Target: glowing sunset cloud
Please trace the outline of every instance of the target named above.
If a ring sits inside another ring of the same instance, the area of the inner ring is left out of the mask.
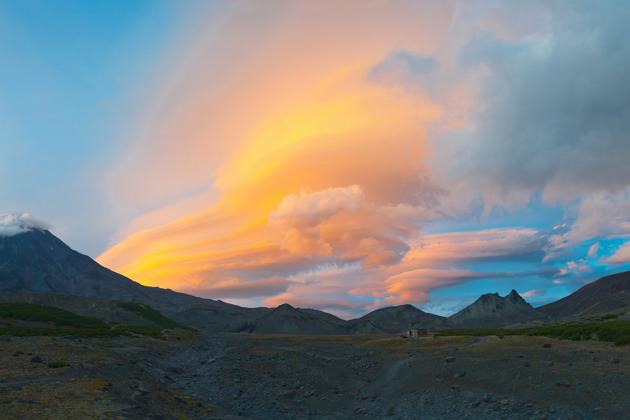
[[[159,173],[149,171],[145,176],[169,190],[171,184],[159,179],[171,176],[183,183],[189,162],[176,159],[183,149],[192,155],[208,149],[208,144],[225,140],[204,137],[204,133],[228,133],[233,126],[240,135],[220,166],[205,169],[220,197],[215,204],[165,224],[132,234],[98,258],[101,263],[117,269],[141,283],[164,286],[215,297],[251,296],[254,288],[261,297],[276,293],[279,286],[288,287],[289,282],[268,279],[285,278],[331,265],[359,264],[367,270],[400,262],[408,249],[407,241],[417,235],[417,220],[430,215],[437,190],[430,182],[423,161],[426,154],[426,134],[428,125],[443,122],[443,108],[428,98],[415,96],[400,89],[383,86],[368,79],[370,70],[395,43],[408,43],[415,20],[409,20],[407,13],[423,11],[411,5],[391,10],[377,2],[373,8],[329,7],[294,11],[290,23],[265,36],[271,41],[247,68],[254,69],[255,86],[249,80],[250,74],[233,76],[220,87],[226,96],[241,98],[236,114],[244,120],[240,125],[232,116],[225,122],[213,118],[215,97],[202,98],[197,105],[185,103],[184,112],[204,119],[187,124],[189,116],[171,123],[180,126],[181,133],[168,133],[179,141],[159,147],[174,147],[174,161],[166,161]],[[371,36],[375,24],[389,36]],[[329,25],[324,38],[317,27],[324,22]],[[339,22],[317,13],[338,14]],[[359,20],[347,27],[345,19],[352,17]],[[444,22],[448,21],[449,7],[444,9]],[[414,42],[430,49],[428,41]],[[297,52],[303,62],[292,61]],[[156,194],[149,185],[148,195]],[[286,66],[287,59],[297,65]]]
[[[480,287],[493,287],[505,294],[516,280],[530,299],[551,299],[583,281],[584,274],[627,263],[630,216],[628,170],[624,160],[629,154],[624,89],[623,77],[610,66],[592,68],[579,39],[586,15],[597,36],[587,45],[600,62],[630,63],[630,55],[619,49],[603,53],[620,30],[622,19],[599,8],[580,7],[569,17],[554,5],[483,2],[235,2],[200,17],[166,68],[139,125],[129,136],[133,140],[123,157],[104,177],[108,200],[136,217],[112,236],[112,246],[98,258],[101,263],[140,282],[247,305],[275,305],[286,301],[350,316],[388,304],[411,303],[429,305],[452,299],[454,287],[460,292],[459,304],[478,295]],[[582,83],[575,62],[584,65],[594,83]],[[600,144],[619,152],[606,164]]]
[[[515,289],[535,305],[551,302],[602,276],[630,269],[630,87],[626,69],[630,67],[630,4],[613,0],[536,2],[400,0],[296,1],[287,0],[175,1],[154,2],[0,2],[0,203],[0,214],[29,214],[44,220],[65,243],[138,281],[248,306],[287,303],[327,310],[348,318],[385,305],[411,303],[431,312],[449,315],[485,292],[506,294]],[[14,220],[8,220],[4,231],[19,233]]]

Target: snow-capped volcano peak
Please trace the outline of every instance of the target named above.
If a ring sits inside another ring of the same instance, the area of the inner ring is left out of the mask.
[[[8,237],[27,232],[35,229],[42,230],[48,230],[49,226],[47,224],[33,218],[27,213],[0,213],[0,236]]]

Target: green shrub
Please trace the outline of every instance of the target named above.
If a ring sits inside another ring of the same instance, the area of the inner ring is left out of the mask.
[[[533,336],[541,336],[560,339],[583,340],[589,340],[595,337],[602,341],[612,342],[616,345],[630,344],[630,322],[618,320],[617,321],[601,322],[594,322],[582,324],[568,324],[553,326],[548,326],[520,329],[460,329],[444,330],[440,331],[440,335],[487,336],[495,335],[499,337],[516,335]]]
[[[19,320],[37,322],[44,322],[51,323],[57,326],[64,326],[78,328],[103,328],[108,327],[108,324],[97,319],[84,317],[58,308],[50,307],[36,304],[24,303],[0,303],[0,319]]]
[[[193,331],[197,331],[192,328],[176,322],[166,317],[150,306],[133,302],[117,302],[117,306],[141,316],[164,328],[178,328]]]
[[[163,338],[163,332],[162,328],[158,327],[145,326],[127,325],[119,325],[114,328],[115,333],[116,331],[120,335],[132,335],[134,334],[148,336],[154,338]]]
[[[0,319],[29,321],[34,322],[43,322],[51,324],[51,328],[43,327],[0,327],[0,334],[5,334],[9,332],[13,335],[21,337],[32,336],[70,336],[84,338],[106,338],[122,336],[142,335],[155,338],[164,338],[162,328],[180,328],[191,331],[195,330],[177,323],[167,318],[149,306],[128,302],[124,303],[120,302],[118,306],[139,314],[161,326],[158,327],[117,324],[113,325],[102,321],[77,315],[61,309],[34,304],[24,303],[0,303]]]
[[[70,366],[69,364],[64,362],[59,361],[56,361],[52,362],[47,365],[48,367],[53,369],[65,367]]]

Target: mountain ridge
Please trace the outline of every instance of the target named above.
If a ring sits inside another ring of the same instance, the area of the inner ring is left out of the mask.
[[[207,331],[302,334],[387,334],[400,333],[410,327],[457,328],[487,328],[502,327],[534,320],[546,320],[577,315],[581,313],[596,314],[630,306],[630,272],[620,273],[604,277],[585,286],[568,296],[550,304],[535,309],[514,290],[502,298],[497,292],[481,295],[475,302],[447,318],[425,312],[409,304],[380,308],[355,319],[343,320],[329,313],[310,308],[295,308],[285,303],[275,308],[246,308],[216,300],[201,298],[157,287],[144,286],[99,264],[87,256],[73,250],[46,229],[31,228],[10,236],[0,236],[0,294],[49,294],[79,296],[90,299],[116,301],[132,301],[151,305],[173,320]]]
[[[540,307],[537,309],[549,316],[558,317],[565,317],[576,316],[586,312],[596,305],[602,305],[604,301],[606,308],[602,310],[612,310],[622,308],[630,305],[630,271],[608,275],[583,286],[581,288],[569,295],[556,301]]]
[[[99,264],[91,258],[72,249],[46,229],[32,229],[12,236],[0,236],[0,293],[48,293],[65,294],[103,300],[132,300],[149,304],[188,304],[199,303],[217,305],[230,305],[224,302],[201,298],[157,287],[144,286]]]
[[[447,318],[442,325],[445,327],[460,328],[495,328],[545,318],[545,315],[535,309],[529,304],[513,289],[508,295],[502,297],[497,293],[489,293],[481,295],[475,302]]]

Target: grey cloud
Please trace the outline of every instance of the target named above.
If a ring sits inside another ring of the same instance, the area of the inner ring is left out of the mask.
[[[420,87],[419,86],[429,87],[432,84],[428,82],[434,78],[433,74],[439,67],[439,61],[434,57],[412,52],[406,50],[398,49],[389,53],[386,58],[371,69],[368,74],[368,80],[387,86],[400,85]]]
[[[566,10],[553,3],[550,37],[512,42],[498,39],[491,32],[480,35],[461,50],[460,61],[463,72],[485,65],[490,74],[479,86],[472,122],[472,130],[459,139],[458,154],[452,157],[447,170],[457,177],[472,176],[485,183],[497,184],[502,188],[544,189],[546,197],[552,200],[569,200],[576,195],[600,190],[617,191],[630,183],[630,83],[627,72],[630,67],[630,32],[626,29],[630,16],[630,4],[615,2],[590,2],[578,4],[568,3]]]

